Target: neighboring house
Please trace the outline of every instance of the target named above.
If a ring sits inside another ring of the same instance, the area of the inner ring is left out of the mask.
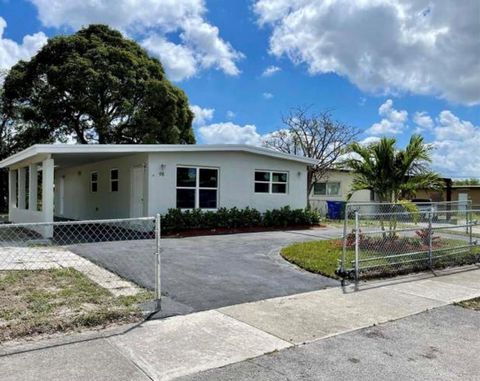
[[[35,145],[0,162],[0,167],[9,169],[9,220],[13,222],[50,222],[57,218],[81,220],[151,216],[157,213],[164,213],[170,208],[215,210],[221,207],[255,208],[261,211],[288,206],[295,208],[305,208],[307,203],[306,179],[308,166],[314,164],[314,160],[285,154],[267,149],[244,145],[77,145],[56,144],[52,145]]]
[[[472,206],[476,206],[474,207],[480,208],[480,185],[457,185],[453,184],[452,187],[452,201],[462,201],[460,202],[470,201]]]
[[[350,193],[354,175],[353,171],[343,170],[330,170],[325,177],[325,179],[315,183],[309,197],[311,206],[322,213],[326,213],[326,201],[347,201],[348,195]],[[361,190],[353,193],[350,199],[351,202],[370,202],[374,200],[373,193],[369,190]]]

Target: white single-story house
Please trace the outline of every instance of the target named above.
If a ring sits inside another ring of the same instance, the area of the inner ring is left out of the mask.
[[[354,173],[352,171],[340,169],[333,169],[328,171],[324,179],[315,183],[309,196],[310,200],[310,205],[322,213],[326,213],[326,201],[347,201],[348,195],[350,193],[354,177]],[[349,201],[352,202],[363,202],[367,203],[375,201],[374,193],[369,190],[361,190],[353,193]]]
[[[9,169],[9,220],[13,222],[52,222],[55,218],[81,220],[140,217],[164,213],[170,208],[215,210],[221,207],[255,208],[260,211],[287,206],[304,209],[307,204],[307,168],[316,162],[311,159],[286,154],[259,147],[243,145],[94,145],[42,144],[32,146],[0,162],[0,167]]]

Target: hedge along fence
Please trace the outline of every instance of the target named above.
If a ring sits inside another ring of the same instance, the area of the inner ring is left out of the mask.
[[[320,220],[319,214],[313,210],[303,209],[291,209],[287,206],[279,209],[269,210],[263,213],[251,208],[239,209],[235,207],[230,209],[225,208],[221,208],[215,211],[205,211],[197,209],[191,210],[170,209],[166,214],[162,216],[162,233],[169,233],[200,229],[202,230],[223,229],[256,228],[274,228],[294,226],[310,226],[319,224]]]

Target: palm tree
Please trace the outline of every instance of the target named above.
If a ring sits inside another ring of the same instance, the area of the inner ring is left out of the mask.
[[[422,135],[412,135],[408,145],[403,149],[397,149],[396,144],[396,138],[382,137],[379,141],[366,146],[354,142],[350,147],[353,157],[345,161],[346,166],[353,170],[355,175],[349,197],[357,190],[369,189],[374,192],[381,203],[398,203],[403,194],[411,194],[420,189],[441,189],[441,178],[428,168],[431,161],[431,145],[425,144]],[[381,220],[382,230],[385,228]],[[395,226],[390,224],[391,229]]]

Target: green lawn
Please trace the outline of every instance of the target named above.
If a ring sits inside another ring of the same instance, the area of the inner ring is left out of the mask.
[[[315,241],[293,244],[282,249],[281,252],[282,257],[294,264],[308,271],[324,275],[329,277],[338,279],[338,276],[334,273],[338,266],[338,261],[341,257],[342,253],[342,240],[324,240],[322,241]],[[351,252],[348,254],[351,256]]]
[[[99,286],[77,270],[71,269],[52,269],[48,270],[36,270],[0,271],[0,342],[24,337],[89,328],[98,328],[114,323],[129,323],[143,319],[138,303],[151,299],[152,295],[148,292],[143,291],[133,296],[114,296],[107,290]]]
[[[323,240],[292,244],[282,249],[281,254],[286,260],[308,271],[320,274],[336,279],[340,278],[335,273],[342,255],[342,240]],[[364,277],[380,277],[390,275],[395,275],[415,271],[426,270],[426,263],[427,253],[423,253],[412,256],[388,258],[382,258],[393,254],[400,254],[413,251],[411,249],[402,251],[401,247],[388,247],[384,245],[381,251],[375,250],[371,248],[368,250],[363,249],[363,258],[377,258],[367,264],[374,267],[363,272]],[[460,265],[472,263],[474,256],[480,253],[480,247],[476,247],[472,253],[466,251],[455,256],[445,256],[434,260],[434,267],[441,268],[453,265]],[[446,248],[464,244],[463,240],[442,239],[442,246]],[[346,253],[347,269],[353,267],[350,262],[354,260],[354,250],[350,247]],[[419,239],[412,238],[408,238],[408,242],[415,242]],[[417,262],[407,262],[413,259]]]

